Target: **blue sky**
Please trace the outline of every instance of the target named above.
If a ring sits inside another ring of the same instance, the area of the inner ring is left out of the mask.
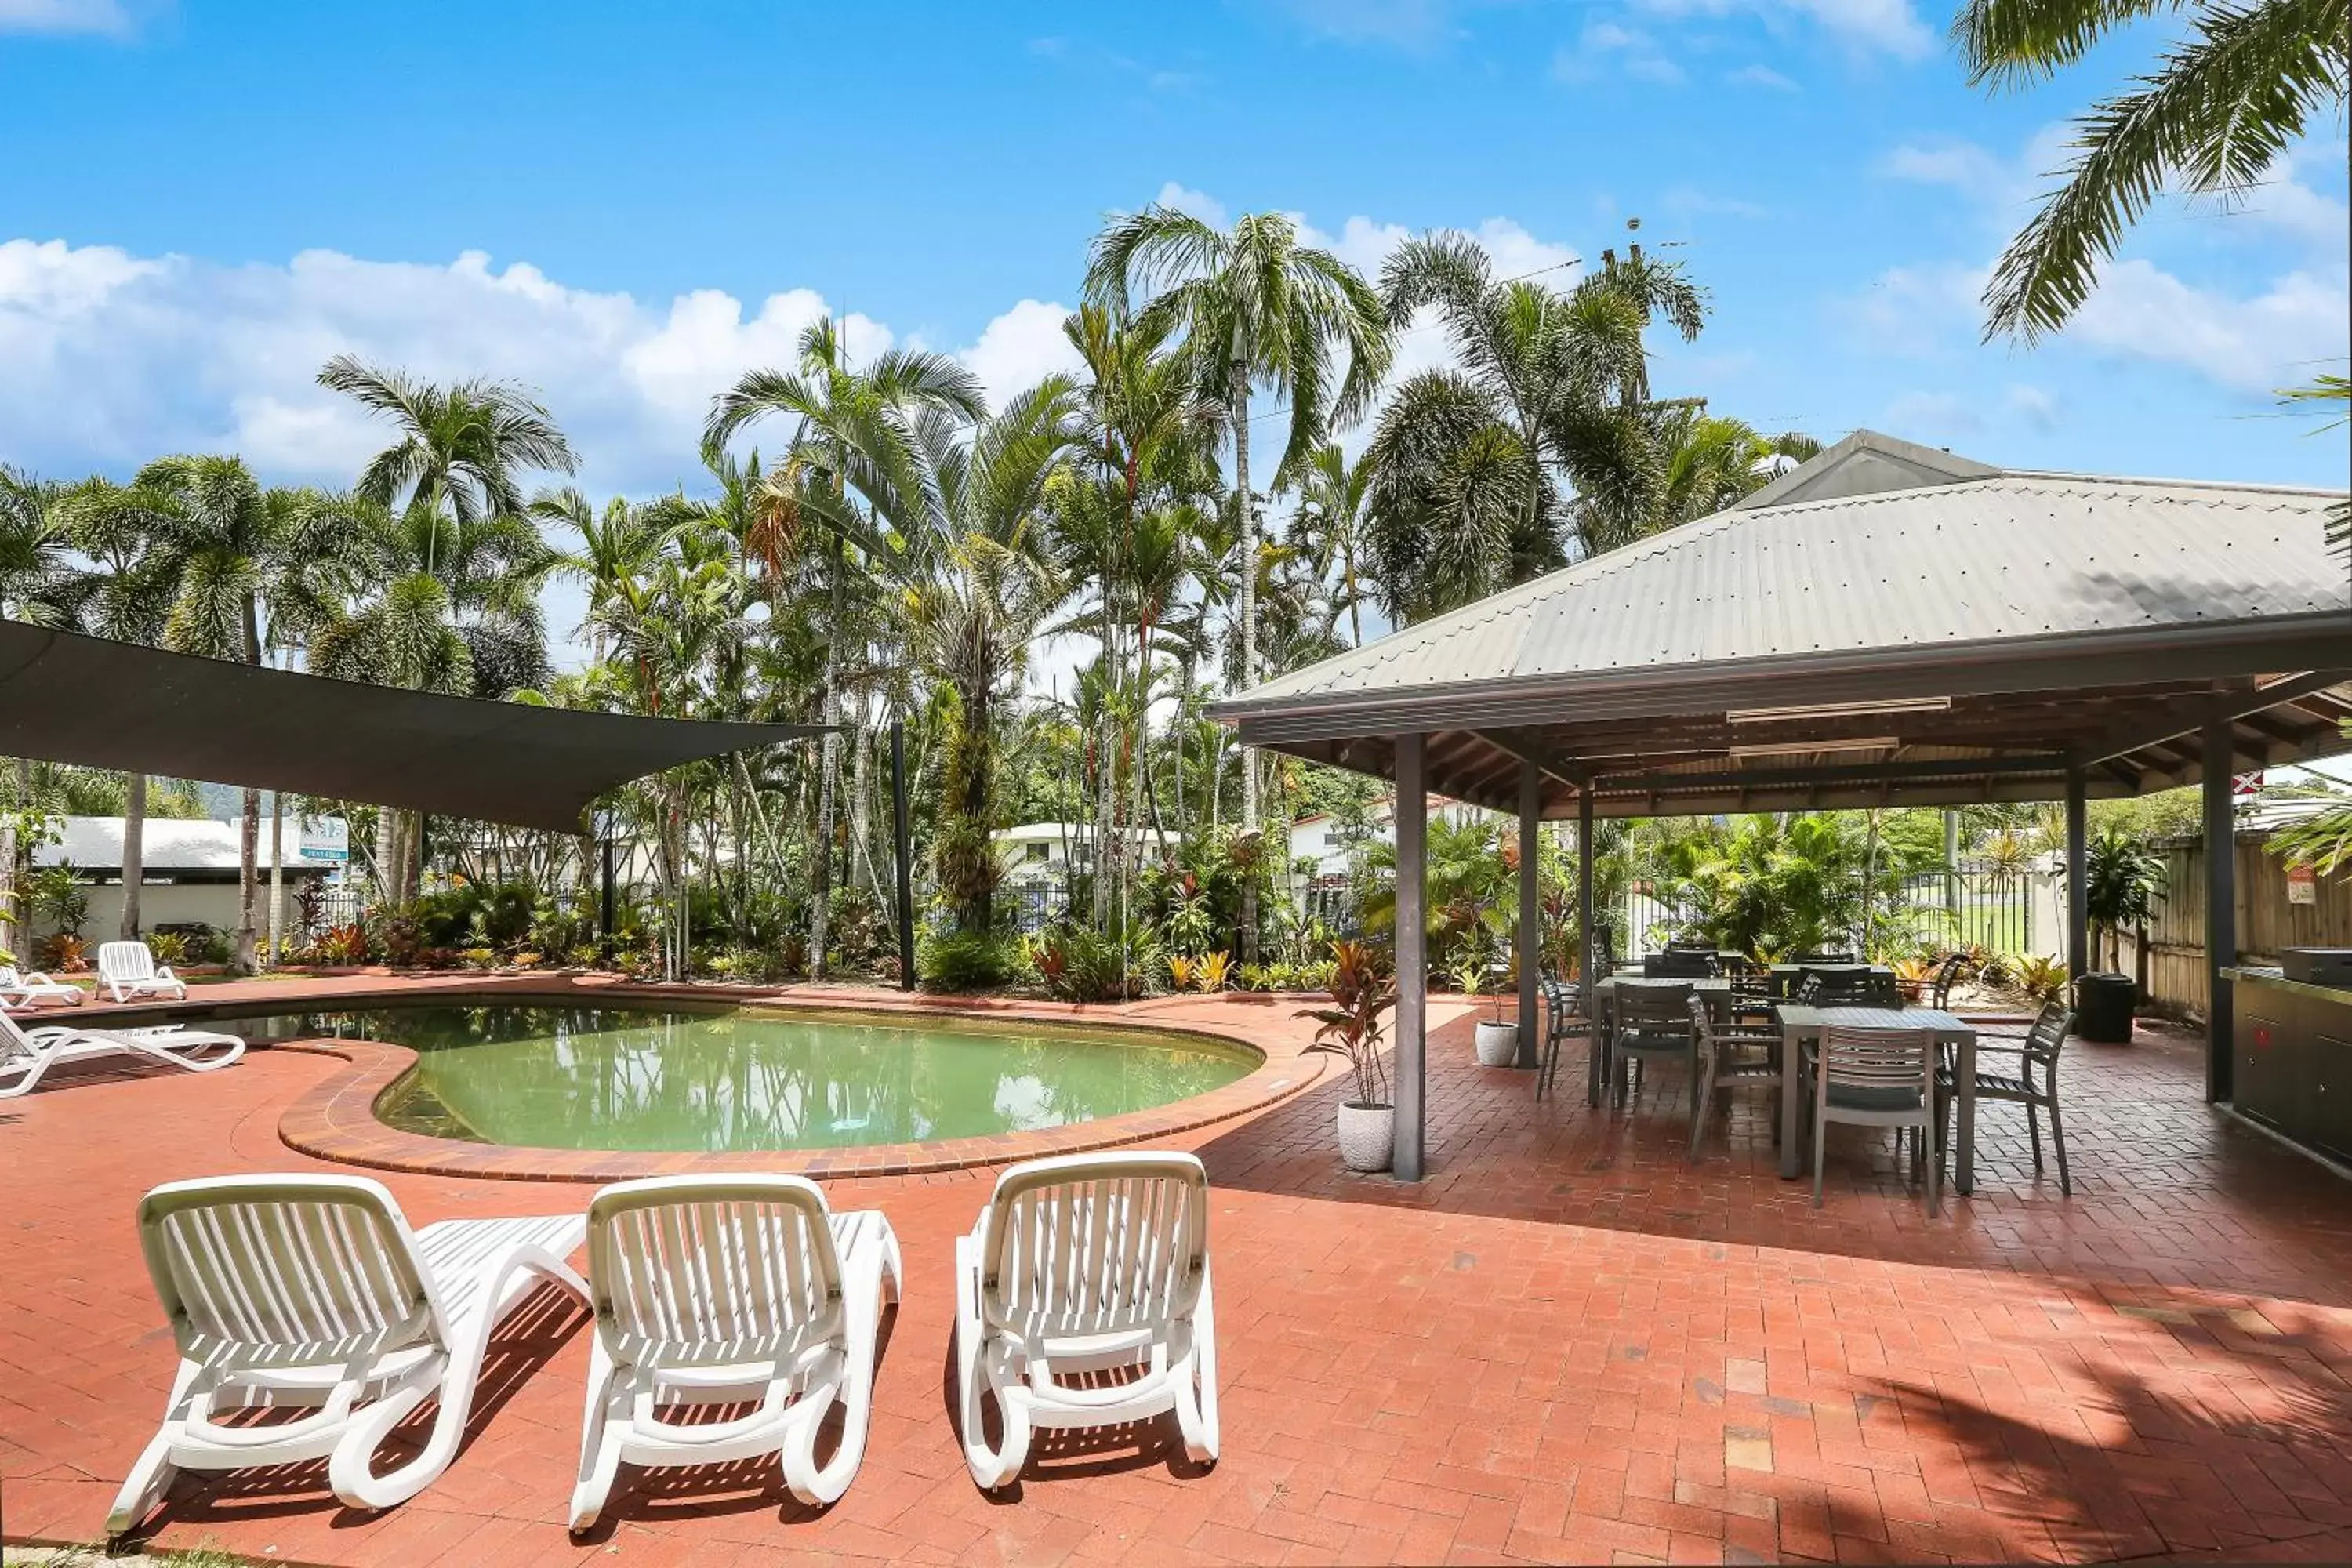
[[[2156,35],[2127,38],[2049,89],[1992,100],[1968,88],[1927,0],[1385,0],[1037,6],[291,5],[157,0],[0,0],[0,458],[55,475],[124,470],[162,449],[237,448],[271,477],[346,480],[378,433],[310,384],[318,364],[343,349],[434,377],[489,374],[535,387],[582,447],[591,491],[648,492],[695,478],[692,436],[710,395],[750,364],[783,363],[796,328],[821,306],[856,313],[866,343],[914,341],[964,354],[1000,395],[1062,362],[1056,325],[1104,215],[1163,196],[1211,213],[1289,209],[1368,268],[1406,230],[1456,226],[1486,236],[1508,270],[1557,265],[1624,241],[1629,216],[1714,292],[1716,315],[1698,344],[1664,353],[1660,391],[1709,395],[1717,411],[1832,437],[1864,425],[2013,465],[2343,485],[2347,443],[2279,415],[2270,390],[2343,364],[2347,349],[2346,171],[2337,125],[2236,213],[2167,202],[2070,334],[2035,351],[1978,342],[1977,287],[2052,164],[2063,119],[2149,57]],[[1405,356],[1419,364],[1443,352],[1424,331]]]

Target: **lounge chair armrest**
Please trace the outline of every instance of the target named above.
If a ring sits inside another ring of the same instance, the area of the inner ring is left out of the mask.
[[[176,984],[181,983],[170,964],[159,964],[154,971],[152,978],[157,981]]]

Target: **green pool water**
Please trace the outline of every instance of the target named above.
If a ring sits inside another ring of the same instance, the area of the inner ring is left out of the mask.
[[[1192,1037],[927,1019],[912,1026],[853,1016],[747,1010],[720,1014],[506,1005],[415,1007],[291,1018],[259,1033],[358,1036],[416,1048],[420,1061],[378,1101],[378,1117],[402,1130],[516,1146],[660,1152],[805,1150],[894,1143],[1055,1127],[1160,1106],[1216,1089],[1247,1075],[1262,1059],[1254,1052]]]

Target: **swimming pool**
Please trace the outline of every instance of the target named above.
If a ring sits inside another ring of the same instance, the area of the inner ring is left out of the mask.
[[[258,1038],[350,1036],[412,1047],[418,1061],[375,1101],[375,1116],[399,1131],[518,1147],[669,1153],[843,1149],[1052,1129],[1163,1106],[1237,1082],[1264,1061],[1260,1052],[1203,1037],[971,1018],[899,1018],[770,1008],[712,1011],[502,1002],[468,1005],[410,1005],[252,1019],[235,1026]]]

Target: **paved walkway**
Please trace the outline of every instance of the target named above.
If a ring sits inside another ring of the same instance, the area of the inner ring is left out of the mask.
[[[2068,1047],[2066,1071],[2075,1196],[2032,1174],[2021,1125],[1989,1107],[1980,1130],[1979,1194],[1932,1222],[1895,1176],[1889,1142],[1833,1129],[1827,1206],[1777,1179],[1764,1107],[1738,1104],[1690,1167],[1679,1089],[1615,1116],[1591,1112],[1578,1092],[1538,1106],[1526,1075],[1472,1063],[1467,1016],[1452,1007],[1433,1045],[1431,1180],[1415,1188],[1339,1173],[1328,1133],[1337,1080],[1247,1118],[1179,1135],[1212,1170],[1225,1449],[1214,1470],[1194,1475],[1159,1429],[1047,1446],[1007,1498],[983,1498],[964,1477],[950,1416],[950,1246],[984,1200],[988,1171],[829,1183],[836,1206],[883,1206],[903,1238],[909,1289],[889,1331],[866,1467],[845,1500],[821,1515],[794,1505],[765,1465],[625,1477],[599,1533],[575,1543],[562,1531],[587,1351],[582,1315],[549,1301],[500,1341],[467,1449],[435,1489],[381,1518],[342,1511],[315,1467],[180,1484],[154,1541],[314,1563],[764,1563],[801,1556],[915,1563],[1672,1561],[2352,1557],[2352,1185],[2200,1105],[2195,1042],[2149,1034],[2130,1047]],[[239,1170],[326,1168],[278,1142],[280,1110],[341,1065],[318,1055],[268,1050],[214,1078],[93,1073],[0,1108],[0,1523],[12,1542],[92,1540],[127,1462],[153,1427],[173,1359],[131,1234],[136,1197],[159,1180]],[[412,1219],[577,1209],[584,1186],[391,1174]],[[1145,1005],[1159,1017],[1239,1022],[1275,1051],[1295,1050],[1305,1034],[1286,1000],[1238,998]]]

